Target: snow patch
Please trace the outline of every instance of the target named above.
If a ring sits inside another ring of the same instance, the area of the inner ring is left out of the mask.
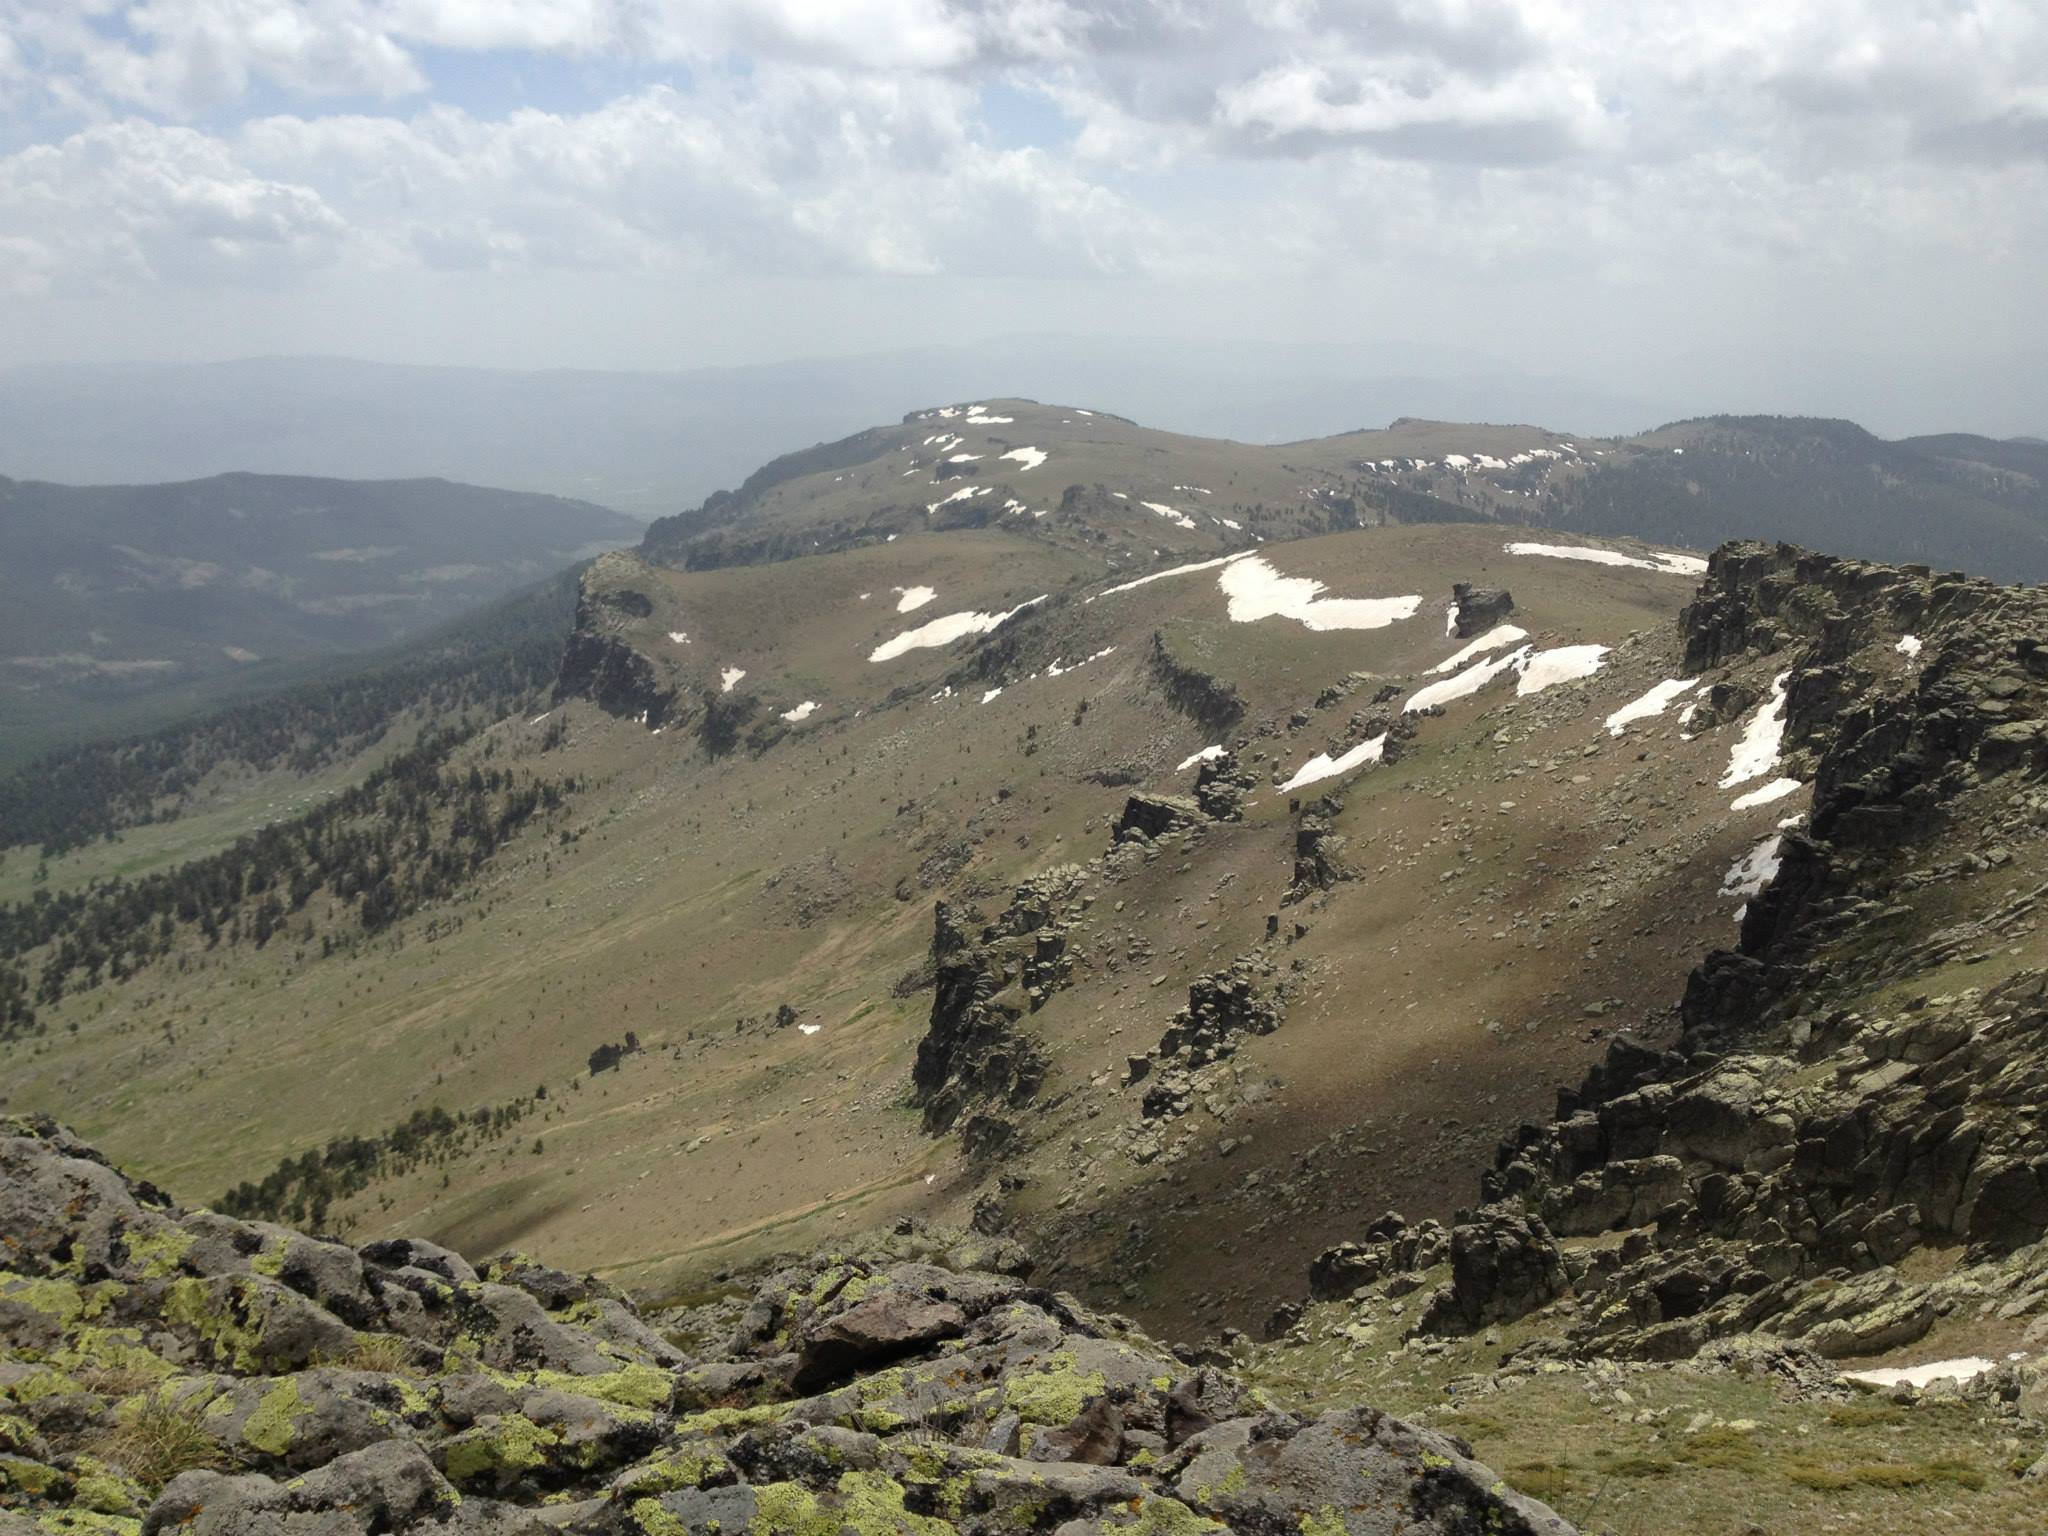
[[[747,674],[745,669],[737,667],[725,667],[721,673],[721,692],[730,692]]]
[[[1786,687],[1790,674],[1789,669],[1774,678],[1769,696],[1750,717],[1732,750],[1729,766],[1719,782],[1722,788],[1730,788],[1762,777],[1778,763],[1786,725]]]
[[[989,494],[991,488],[984,486],[969,486],[959,489],[938,502],[926,504],[928,516],[934,514],[946,505],[967,500],[980,495]],[[896,536],[892,534],[889,539],[893,541]]]
[[[680,645],[688,643],[688,636],[686,632],[676,631],[669,631],[668,638],[674,643]]]
[[[1291,618],[1316,631],[1379,629],[1413,616],[1422,601],[1419,595],[1371,599],[1319,597],[1325,584],[1312,578],[1284,576],[1261,556],[1227,561],[1217,581],[1228,598],[1228,617],[1235,622],[1246,623],[1273,616]]]
[[[1383,757],[1387,736],[1383,732],[1333,758],[1329,753],[1321,753],[1308,760],[1280,788],[1280,792],[1285,793],[1312,783],[1347,772],[1366,763],[1379,761]]]
[[[1531,647],[1525,645],[1512,652],[1489,661],[1478,661],[1452,676],[1418,690],[1403,705],[1404,712],[1416,712],[1447,703],[1474,693],[1497,677],[1518,669],[1525,664],[1532,653]]]
[[[1561,546],[1530,542],[1509,542],[1503,550],[1510,554],[1577,560],[1612,566],[1640,568],[1669,574],[1700,575],[1706,573],[1708,561],[1703,557],[1673,552],[1658,552],[1646,559],[1617,551],[1581,546]]]
[[[885,642],[869,654],[870,663],[878,663],[894,659],[914,649],[944,646],[962,638],[991,631],[1016,614],[1046,598],[1042,595],[1003,613],[961,612],[942,616],[914,629],[906,631]]]
[[[1731,810],[1740,811],[1770,804],[1789,795],[1802,787],[1800,780],[1781,777],[1743,795],[1732,802]]]
[[[1952,1379],[1958,1382],[1966,1381],[1996,1368],[1996,1362],[1985,1358],[1972,1356],[1930,1362],[1915,1366],[1843,1372],[1844,1379],[1879,1387],[1902,1385],[1923,1388],[1939,1379]]]
[[[1404,712],[1420,711],[1469,696],[1496,678],[1512,673],[1517,675],[1517,695],[1529,696],[1564,682],[1580,680],[1597,672],[1610,648],[1592,643],[1538,650],[1526,644],[1501,656],[1474,662],[1462,671],[1418,690],[1403,705]]]
[[[926,605],[933,601],[936,595],[934,587],[920,585],[916,586],[895,588],[891,590],[899,594],[899,600],[896,606],[897,613],[908,613]]]
[[[1470,642],[1450,657],[1428,669],[1431,674],[1442,674],[1456,670],[1478,656],[1528,638],[1526,631],[1512,624],[1504,624],[1495,627]],[[1455,605],[1452,606],[1449,630],[1455,630]]]
[[[1721,896],[1748,898],[1758,895],[1775,877],[1781,865],[1782,836],[1774,834],[1758,844],[1732,866],[1724,876],[1720,891]]]
[[[982,704],[991,702],[1005,691],[1001,685],[985,691],[980,700]]]
[[[1176,772],[1181,772],[1201,762],[1215,759],[1224,755],[1226,748],[1219,743],[1201,749],[1182,760],[1176,767]]]
[[[780,713],[780,719],[793,723],[803,721],[813,714],[818,706],[815,701],[807,700],[788,710]]]
[[[1516,691],[1519,696],[1531,696],[1557,684],[1590,677],[1598,671],[1609,648],[1598,643],[1549,648],[1532,654],[1522,668]]]
[[[1923,643],[1917,635],[1908,634],[1901,637],[1895,645],[1895,650],[1899,653],[1908,657],[1917,657],[1923,649]]]
[[[1112,587],[1087,599],[1091,603],[1098,598],[1129,591],[1166,578],[1209,570],[1249,557],[1248,553],[1242,553],[1171,567]]]
[[[1197,527],[1192,519],[1173,507],[1158,502],[1140,501],[1140,505],[1180,527],[1191,530]]]
[[[1671,703],[1698,685],[1699,679],[1669,679],[1657,684],[1607,717],[1605,725],[1610,735],[1620,737],[1628,725],[1638,720],[1661,716]]]
[[[1008,461],[1012,460],[1017,461],[1022,465],[1021,473],[1042,466],[1046,461],[1048,456],[1045,451],[1033,446],[1025,446],[1005,452],[999,456],[1000,460]]]

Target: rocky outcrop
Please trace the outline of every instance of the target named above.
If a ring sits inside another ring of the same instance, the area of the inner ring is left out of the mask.
[[[1147,666],[1170,706],[1220,736],[1234,728],[1246,713],[1246,703],[1231,684],[1208,671],[1189,644],[1169,640],[1165,631],[1154,633]]]
[[[1458,582],[1453,584],[1454,629],[1456,638],[1471,639],[1483,634],[1506,621],[1516,611],[1512,595],[1505,589],[1478,587],[1466,582]]]
[[[1085,873],[1079,866],[1062,866],[1017,886],[1010,902],[992,923],[941,900],[935,907],[933,1009],[913,1067],[913,1100],[922,1108],[925,1128],[934,1134],[951,1128],[971,1106],[1014,1108],[1030,1100],[1042,1082],[1047,1068],[1041,1046],[1020,1026],[1023,1019],[1071,981],[1073,962],[1068,940],[1086,905],[1079,894]]]
[[[1128,1325],[1004,1275],[949,1267],[940,1244],[911,1231],[866,1255],[802,1261],[768,1274],[747,1298],[646,1319],[599,1283],[519,1259],[473,1267],[429,1243],[387,1242],[359,1248],[180,1208],[120,1175],[49,1122],[0,1120],[0,1528],[10,1536],[253,1536],[257,1533],[639,1536],[870,1536],[1080,1536],[1092,1532],[1570,1535],[1551,1510],[1508,1489],[1457,1440],[1357,1406],[1306,1418],[1277,1410],[1226,1373],[1182,1363]],[[657,1330],[715,1342],[687,1356]]]
[[[1695,729],[1735,725],[1783,688],[1786,764],[1815,787],[1808,826],[1783,829],[1778,878],[1749,904],[1736,948],[1708,955],[1689,977],[1670,1049],[1619,1036],[1580,1087],[1560,1093],[1557,1117],[1507,1136],[1482,1184],[1485,1209],[1455,1226],[1448,1249],[1396,1253],[1383,1241],[1330,1250],[1310,1275],[1317,1295],[1401,1281],[1448,1260],[1452,1273],[1424,1310],[1421,1332],[1457,1332],[1551,1306],[1561,1347],[1646,1360],[1686,1358],[1712,1342],[1765,1332],[1834,1358],[1908,1345],[1946,1315],[2010,1318],[2048,1309],[2048,1053],[2048,972],[2022,965],[2048,888],[2010,877],[2043,837],[2036,737],[2048,742],[2048,593],[1743,543],[1720,549],[1682,623],[1689,667],[1731,669],[1710,682]],[[1930,1248],[1961,1261],[1914,1264]]]
[[[1172,832],[1202,825],[1209,819],[1199,802],[1191,797],[1150,793],[1137,793],[1130,796],[1113,829],[1113,839],[1120,842],[1134,838],[1155,839]]]
[[[624,630],[634,621],[647,618],[653,611],[652,601],[641,591],[619,583],[623,574],[633,569],[629,557],[617,557],[599,562],[586,574],[579,591],[575,623],[559,664],[553,696],[555,702],[585,697],[613,716],[636,720],[653,728],[664,727],[678,711],[678,690],[660,676],[653,663],[632,645]]]
[[[1295,826],[1292,874],[1288,888],[1282,897],[1282,906],[1294,904],[1352,878],[1352,870],[1343,856],[1349,839],[1335,831],[1335,823],[1342,810],[1342,800],[1335,796],[1324,796],[1303,807]]]
[[[1259,782],[1256,774],[1240,763],[1234,754],[1226,751],[1217,757],[1205,760],[1200,764],[1193,793],[1196,804],[1206,817],[1219,821],[1238,821],[1242,819],[1245,797],[1256,791]]]
[[[1187,1005],[1175,1013],[1152,1052],[1128,1059],[1128,1081],[1145,1083],[1140,1109],[1145,1120],[1172,1119],[1188,1112],[1218,1075],[1210,1069],[1234,1055],[1245,1036],[1270,1034],[1282,1023],[1283,1009],[1279,999],[1260,985],[1273,968],[1255,956],[1236,961],[1226,970],[1198,976],[1189,988]]]

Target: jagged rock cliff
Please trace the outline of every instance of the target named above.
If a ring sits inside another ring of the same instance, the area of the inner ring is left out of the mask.
[[[174,1206],[47,1121],[0,1120],[0,1532],[7,1536],[293,1536],[425,1531],[610,1536],[941,1536],[945,1533],[1371,1533],[1569,1536],[1547,1507],[1509,1491],[1456,1440],[1360,1406],[1306,1419],[1274,1410],[1228,1374],[1179,1361],[1124,1323],[1005,1275],[960,1268],[940,1244],[906,1231],[866,1257],[828,1256],[786,1264],[745,1294],[646,1318],[604,1284],[512,1256],[476,1268],[447,1249],[402,1239],[358,1247]]]
[[[1677,1039],[1661,1050],[1623,1036],[1547,1125],[1527,1124],[1503,1143],[1481,1191],[1488,1204],[1444,1233],[1384,1225],[1316,1262],[1313,1291],[1329,1297],[1450,1262],[1450,1275],[1423,1314],[1419,1332],[1457,1332],[1552,1305],[1558,1332],[1546,1348],[1654,1359],[1686,1358],[1714,1339],[1757,1332],[1798,1340],[1825,1357],[1872,1354],[1913,1342],[1945,1319],[2016,1322],[2048,1311],[2048,972],[2028,962],[2044,888],[2035,874],[2048,814],[2036,777],[2048,759],[2048,593],[1755,545],[1717,551],[1700,595],[1681,620],[1693,665],[1761,670],[1785,695],[1787,760],[1810,766],[1815,801],[1805,829],[1785,826],[1767,854],[1777,878],[1750,901],[1736,948],[1710,954],[1688,980]],[[1708,691],[1758,698],[1756,679],[1734,676]]]

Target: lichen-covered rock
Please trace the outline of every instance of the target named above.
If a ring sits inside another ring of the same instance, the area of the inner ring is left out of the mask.
[[[686,1359],[623,1299],[596,1282],[515,1257],[476,1267],[425,1243],[379,1243],[359,1252],[276,1228],[183,1211],[140,1193],[53,1126],[0,1120],[0,1156],[22,1175],[21,1229],[0,1229],[15,1267],[0,1280],[0,1536],[21,1510],[33,1536],[357,1536],[430,1531],[446,1536],[737,1536],[953,1536],[1052,1536],[1056,1532],[1240,1533],[1561,1532],[1565,1527],[1469,1461],[1458,1444],[1363,1409],[1309,1420],[1279,1412],[1226,1373],[1188,1367],[1130,1327],[1009,1275],[947,1267],[944,1244],[795,1262],[765,1277],[734,1327],[725,1303],[666,1319],[682,1338],[727,1337],[723,1346]],[[91,1238],[96,1269],[75,1263],[80,1236]],[[1413,1257],[1417,1233],[1390,1238]]]

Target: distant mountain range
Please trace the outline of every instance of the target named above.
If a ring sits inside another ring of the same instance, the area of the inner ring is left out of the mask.
[[[104,717],[130,717],[153,701],[217,696],[219,691],[282,678],[297,664],[402,640],[637,535],[637,522],[593,503],[430,480],[362,482],[237,473],[177,484],[80,487],[0,478],[0,729],[13,756],[27,743],[75,733]]]
[[[890,353],[660,372],[413,367],[314,356],[178,365],[26,366],[0,370],[0,473],[78,483],[170,481],[240,470],[366,478],[434,476],[587,498],[646,518],[680,512],[790,448],[834,439],[936,400],[1023,396],[1108,409],[1182,433],[1261,443],[1337,434],[1406,417],[1544,425],[1584,435],[1627,435],[1714,404],[1769,411],[1851,416],[1888,435],[1958,424],[1995,434],[2041,430],[2048,421],[2048,368],[2038,356],[1976,362],[1937,377],[1846,359],[1786,360],[1765,374],[1754,359],[1666,358],[1657,369],[1576,379],[1537,359],[1506,358],[1434,343],[1362,347],[1206,340],[1022,335]],[[1937,420],[1926,419],[1926,398],[1943,402]]]

